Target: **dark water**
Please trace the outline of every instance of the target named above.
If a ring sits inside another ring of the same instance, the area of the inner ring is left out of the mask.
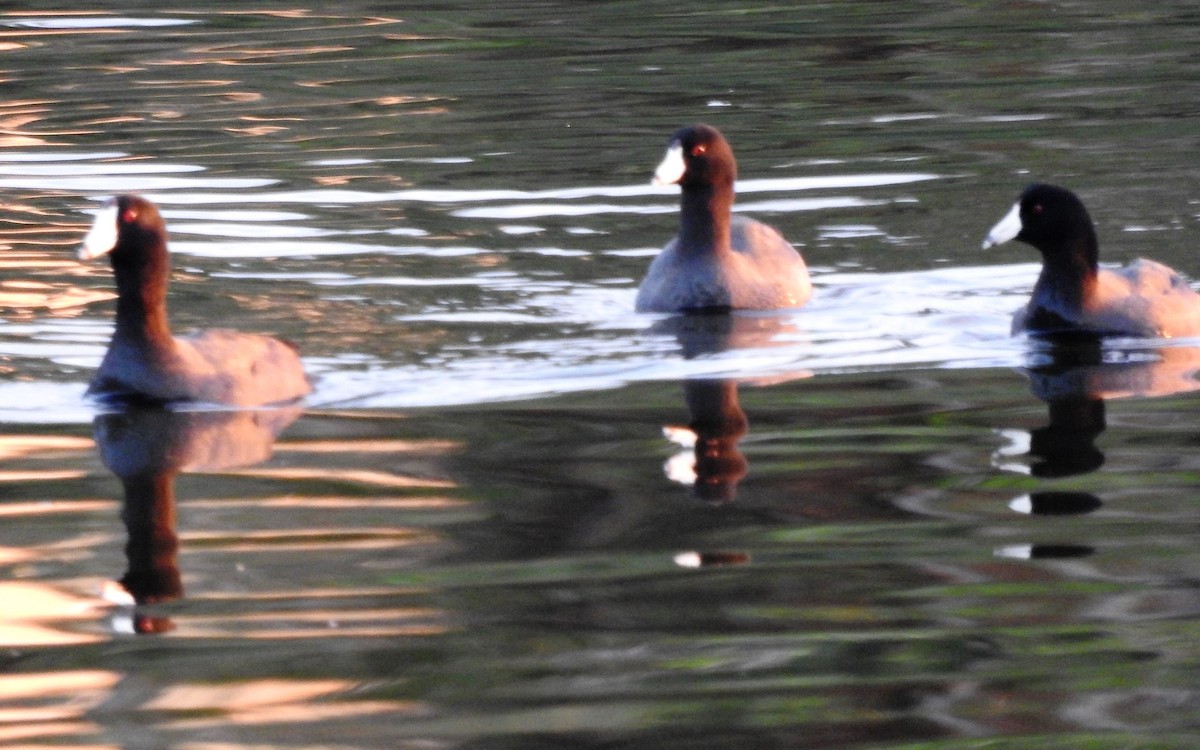
[[[228,748],[459,747],[1195,747],[1200,741],[1196,367],[1196,342],[1121,342],[1103,349],[1046,349],[1008,336],[1008,316],[1027,296],[1037,269],[1028,247],[978,250],[982,236],[1032,178],[1070,185],[1088,202],[1107,260],[1154,256],[1199,279],[1196,101],[1200,101],[1200,12],[1190,3],[638,3],[346,4],[332,6],[112,4],[0,11],[0,475],[0,659],[0,744],[16,747]],[[111,332],[111,276],[103,264],[77,264],[72,255],[100,198],[132,190],[160,203],[173,235],[172,321],[178,329],[225,324],[296,340],[319,384],[304,410],[99,414],[82,392]],[[779,227],[810,261],[817,295],[801,313],[680,322],[631,313],[636,280],[674,228],[675,192],[647,185],[669,133],[699,119],[723,128],[740,158],[739,208]]]

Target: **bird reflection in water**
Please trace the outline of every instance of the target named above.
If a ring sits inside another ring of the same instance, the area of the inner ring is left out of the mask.
[[[242,411],[175,411],[155,406],[132,406],[124,410],[101,414],[94,420],[94,436],[103,464],[120,479],[124,491],[122,517],[127,533],[127,571],[108,598],[136,605],[127,628],[138,633],[158,633],[172,628],[169,618],[139,611],[136,607],[170,601],[182,597],[183,589],[179,568],[174,486],[179,473],[213,471],[258,463],[269,457],[276,437],[302,413],[300,407]]]
[[[1098,338],[1080,339],[1055,343],[1041,353],[1045,360],[1026,370],[1034,395],[1048,405],[1049,423],[1030,432],[1029,454],[1033,460],[1030,469],[1033,476],[1045,478],[1065,477],[1087,473],[1099,469],[1105,461],[1104,453],[1094,443],[1106,427],[1104,396],[1089,386],[1090,375],[1102,362],[1102,345]]]
[[[748,432],[748,420],[739,403],[737,383],[730,379],[698,379],[684,381],[684,396],[691,417],[687,430],[694,435],[693,448],[693,492],[698,499],[713,504],[727,503],[735,499],[738,485],[747,473],[748,463],[737,445]]]
[[[686,427],[666,426],[663,434],[688,450],[669,459],[664,468],[669,479],[690,486],[694,497],[711,505],[724,505],[736,499],[740,483],[748,473],[749,463],[738,445],[749,432],[749,421],[739,402],[739,379],[724,377],[685,378],[682,385],[689,418]],[[694,359],[731,350],[763,348],[778,345],[780,335],[795,332],[795,324],[787,316],[728,313],[677,315],[662,321],[655,329],[672,334],[680,344],[685,359]],[[733,551],[690,551],[676,555],[677,565],[688,568],[744,564],[750,561],[748,553]]]
[[[1075,335],[1068,338],[1039,338],[1032,354],[1033,364],[1024,369],[1034,395],[1048,406],[1049,423],[1029,432],[1028,471],[1034,477],[1052,479],[1079,475],[1099,470],[1107,458],[1095,442],[1106,429],[1106,400],[1134,397],[1160,397],[1199,389],[1200,348],[1185,346],[1150,346],[1122,349],[1094,336]],[[1087,492],[1051,490],[1035,492],[1014,499],[1008,506],[1018,513],[1040,516],[1088,515],[1102,507],[1102,500]],[[1077,557],[1090,552],[1092,548],[1075,544],[1037,544],[1006,547],[997,554],[1028,558]]]
[[[678,456],[667,463],[666,472],[672,480],[691,485],[696,497],[710,503],[726,503],[735,499],[738,486],[748,471],[748,464],[738,445],[748,432],[749,422],[739,403],[739,379],[723,377],[701,377],[683,380],[685,401],[691,419],[685,428],[667,426],[664,431],[668,438],[691,449],[690,461]],[[694,313],[673,316],[660,322],[654,330],[673,335],[680,344],[684,358],[689,360],[737,349],[758,349],[779,345],[779,335],[795,331],[794,323],[787,316],[734,313]]]

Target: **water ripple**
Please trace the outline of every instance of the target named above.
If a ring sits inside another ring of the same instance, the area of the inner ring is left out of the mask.
[[[0,26],[47,30],[85,30],[119,28],[157,28],[200,24],[200,20],[192,19],[146,18],[96,16],[71,17],[11,19],[0,21]]]

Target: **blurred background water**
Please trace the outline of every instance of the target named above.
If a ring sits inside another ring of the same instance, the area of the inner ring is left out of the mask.
[[[1197,172],[1200,12],[1192,3],[938,2],[900,3],[358,3],[321,4],[33,3],[0,14],[0,515],[1,602],[0,741],[13,746],[128,747],[1193,747],[1199,744],[1196,342],[1139,342],[1057,351],[1008,337],[1009,315],[1026,299],[1037,272],[1035,252],[1018,244],[981,252],[980,239],[1034,178],[1075,188],[1096,218],[1105,260],[1152,256],[1200,279]],[[101,199],[138,191],[161,205],[172,235],[171,320],[178,331],[219,324],[295,340],[318,384],[303,410],[100,414],[82,393],[112,331],[111,271],[72,255]],[[802,312],[683,322],[632,313],[636,281],[676,226],[677,190],[649,186],[650,172],[675,128],[700,120],[722,128],[739,158],[738,208],[778,227],[809,261],[817,293]]]

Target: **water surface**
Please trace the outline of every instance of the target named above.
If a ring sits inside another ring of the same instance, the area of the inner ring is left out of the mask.
[[[13,745],[103,747],[749,747],[1195,747],[1197,735],[1195,342],[1117,342],[1101,350],[1050,350],[1007,332],[1037,273],[1034,251],[1016,244],[981,252],[980,239],[1033,178],[1076,188],[1096,218],[1105,260],[1152,256],[1200,279],[1194,162],[1198,16],[1191,3],[822,4],[602,3],[258,5],[251,8],[166,3],[0,11],[0,265],[0,565],[5,566],[0,738]],[[139,191],[161,205],[173,238],[172,321],[178,330],[221,324],[295,340],[318,386],[303,410],[102,414],[82,393],[112,331],[112,276],[103,263],[77,264],[72,254],[100,200]],[[739,155],[738,209],[777,226],[807,257],[817,292],[804,311],[683,322],[631,312],[638,278],[675,229],[676,191],[648,185],[669,133],[695,120],[720,126]]]

